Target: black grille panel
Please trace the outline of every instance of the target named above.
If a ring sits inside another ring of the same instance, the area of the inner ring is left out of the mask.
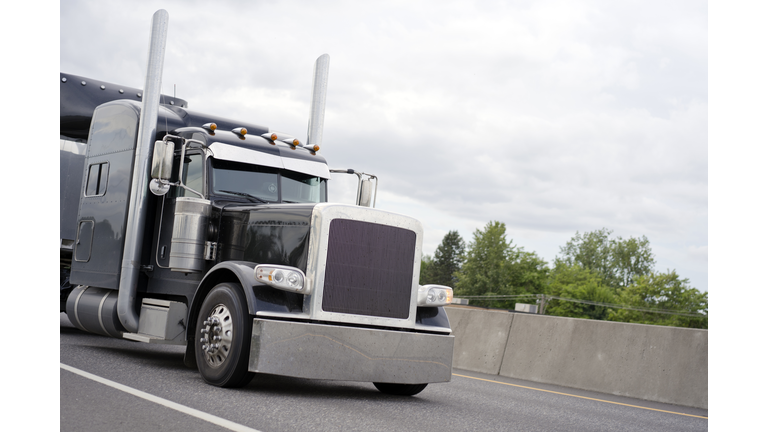
[[[393,318],[406,319],[409,315],[416,238],[416,234],[409,230],[391,226],[345,219],[333,219],[330,224],[326,269],[322,305],[323,311]]]

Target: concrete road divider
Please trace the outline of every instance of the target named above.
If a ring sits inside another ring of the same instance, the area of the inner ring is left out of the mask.
[[[445,307],[455,334],[454,367],[474,371],[552,384],[704,409],[708,409],[708,330],[703,330],[580,319],[455,307]]]
[[[491,311],[454,307],[445,307],[455,336],[454,345],[453,367],[462,369],[490,374],[499,374],[503,356],[514,314],[502,311]]]

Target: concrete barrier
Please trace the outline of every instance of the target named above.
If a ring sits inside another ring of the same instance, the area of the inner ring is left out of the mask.
[[[611,322],[452,307],[445,307],[455,334],[454,367],[515,378],[698,408],[708,409],[708,330],[703,330]]]
[[[506,312],[478,310],[466,308],[446,307],[446,311],[455,337],[454,344],[453,366],[457,368],[489,374],[499,374],[503,356],[514,314]]]

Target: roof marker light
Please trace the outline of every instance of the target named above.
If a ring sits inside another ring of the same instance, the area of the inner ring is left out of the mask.
[[[278,139],[278,138],[277,134],[268,132],[260,135],[260,136],[270,142],[270,144],[275,145],[275,143],[274,141]]]
[[[247,133],[247,129],[243,127],[237,127],[232,130],[232,132],[240,136],[241,139],[245,139],[244,138]]]
[[[202,126],[204,129],[208,130],[210,134],[213,134],[217,127],[216,123],[214,123],[210,122],[212,123],[207,123]]]
[[[319,151],[320,147],[321,146],[314,144],[316,145],[307,145],[301,146],[304,148],[311,151],[315,152]]]

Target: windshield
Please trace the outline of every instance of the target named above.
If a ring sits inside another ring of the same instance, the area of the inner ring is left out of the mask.
[[[241,196],[253,202],[265,202],[317,203],[326,201],[326,180],[321,178],[299,173],[272,168],[220,160],[212,159],[211,189],[214,194],[237,196]]]

